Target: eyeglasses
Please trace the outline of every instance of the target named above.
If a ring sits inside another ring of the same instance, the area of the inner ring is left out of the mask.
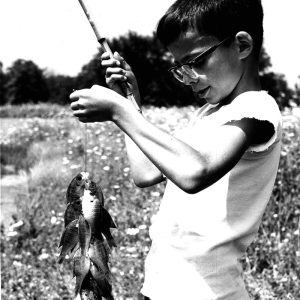
[[[226,38],[217,44],[209,48],[205,51],[200,54],[192,60],[187,62],[183,64],[172,66],[169,70],[173,75],[179,82],[184,83],[184,76],[185,76],[191,79],[197,79],[198,75],[196,71],[194,70],[195,66],[200,66],[204,61],[207,56],[211,54],[220,46],[226,42],[231,38],[231,36]]]

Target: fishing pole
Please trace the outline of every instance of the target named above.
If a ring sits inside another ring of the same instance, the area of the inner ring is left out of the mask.
[[[109,53],[111,59],[112,57],[113,59],[113,54],[107,42],[106,38],[101,36],[96,24],[91,17],[87,5],[86,5],[84,0],[78,0],[91,26],[99,44],[104,51]],[[141,110],[134,97],[131,91],[127,82],[123,82],[119,84],[124,96],[131,101],[135,108],[141,113]]]

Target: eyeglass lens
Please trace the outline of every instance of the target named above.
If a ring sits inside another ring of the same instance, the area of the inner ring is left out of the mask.
[[[183,82],[184,82],[184,76],[186,76],[191,79],[196,79],[198,75],[197,74],[191,67],[187,65],[184,65],[179,68],[175,68],[171,70],[173,75],[178,81]]]

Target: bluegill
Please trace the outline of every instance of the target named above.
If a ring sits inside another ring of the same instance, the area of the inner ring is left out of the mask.
[[[116,228],[116,225],[109,213],[104,207],[104,197],[101,189],[95,182],[91,180],[89,173],[82,172],[73,178],[66,192],[66,210],[64,216],[65,229],[62,235],[59,246],[61,250],[59,257],[58,262],[62,263],[67,255],[74,261],[73,270],[73,276],[76,277],[75,294],[76,299],[96,300],[101,299],[113,300],[112,292],[111,275],[109,268],[109,258],[112,247],[116,247],[116,243],[111,233],[110,228]]]

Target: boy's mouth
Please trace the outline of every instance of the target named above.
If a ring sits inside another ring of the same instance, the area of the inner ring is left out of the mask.
[[[210,88],[209,86],[205,88],[201,90],[200,89],[197,93],[197,96],[201,98],[206,98],[209,92]]]

